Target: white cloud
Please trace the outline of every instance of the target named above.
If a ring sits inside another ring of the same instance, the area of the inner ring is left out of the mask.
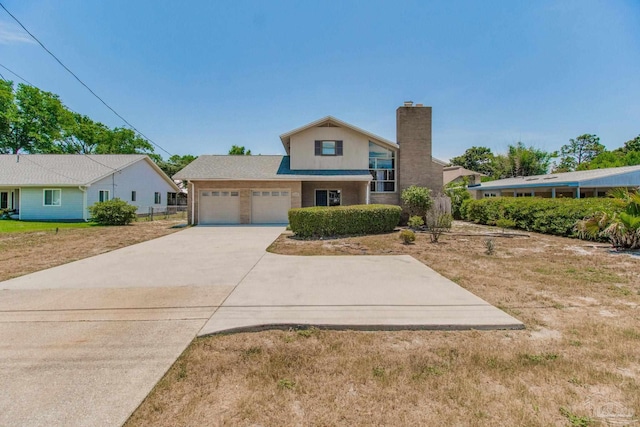
[[[0,44],[7,44],[30,43],[36,43],[26,32],[16,25],[6,22],[0,21]]]

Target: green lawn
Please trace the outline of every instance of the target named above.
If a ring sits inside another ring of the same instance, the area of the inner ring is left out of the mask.
[[[63,222],[43,222],[29,221],[7,220],[0,220],[0,233],[14,233],[40,231],[53,231],[57,228],[61,229],[70,228],[85,228],[95,226],[93,223],[79,222],[75,223]]]

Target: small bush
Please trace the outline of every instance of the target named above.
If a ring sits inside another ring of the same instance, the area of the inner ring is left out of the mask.
[[[493,239],[486,239],[484,242],[486,250],[485,249],[485,254],[489,255],[493,255],[495,252],[495,243]]]
[[[413,229],[417,229],[422,227],[424,224],[424,220],[419,216],[411,216],[408,221],[408,226]]]
[[[137,208],[117,198],[103,202],[97,202],[88,208],[91,216],[92,221],[102,225],[125,225],[130,223],[136,219],[136,214]]]
[[[463,206],[465,201],[471,199],[471,194],[467,189],[465,185],[451,183],[447,185],[445,189],[445,193],[451,200],[451,206],[452,214],[455,219],[464,219]]]
[[[622,211],[624,204],[614,199],[591,198],[579,199],[516,198],[510,197],[499,197],[465,201],[462,206],[466,211],[466,219],[478,223],[488,225],[496,225],[498,220],[507,219],[515,222],[515,228],[549,234],[564,236],[576,236],[574,226],[576,222],[592,215],[599,211],[612,213]]]
[[[289,222],[291,229],[296,235],[304,238],[313,237],[322,237],[346,235],[376,234],[390,232],[397,226],[400,219],[401,207],[392,205],[354,205],[350,206],[297,208],[289,210]]]
[[[439,209],[431,209],[426,216],[427,221],[426,222],[427,227],[430,234],[431,242],[433,243],[437,243],[441,235],[446,231],[450,230],[452,225],[453,218],[451,214],[446,213]]]
[[[417,216],[424,217],[426,213],[431,207],[434,204],[431,196],[431,190],[428,188],[413,185],[402,191],[401,198],[402,201],[406,207],[410,216]]]
[[[400,240],[405,244],[409,244],[415,241],[416,237],[414,231],[405,229],[400,231],[399,236]]]

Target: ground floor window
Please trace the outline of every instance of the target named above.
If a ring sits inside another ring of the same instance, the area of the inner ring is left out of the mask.
[[[341,206],[341,190],[315,190],[315,206]]]
[[[167,192],[167,205],[170,206],[175,206],[178,204],[178,200],[177,193],[173,192]]]
[[[154,195],[154,203],[157,204],[161,204],[161,193],[159,192],[155,192]]]
[[[110,200],[110,195],[109,190],[100,190],[99,193],[99,202],[105,202]]]
[[[8,196],[8,192],[0,192],[0,209],[8,209],[8,200],[9,200]]]
[[[132,191],[131,194],[131,201],[134,202],[135,202],[137,198],[137,194],[136,191]]]
[[[43,189],[43,206],[61,206],[61,189]]]

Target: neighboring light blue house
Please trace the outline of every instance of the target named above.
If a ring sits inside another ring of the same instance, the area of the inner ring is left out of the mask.
[[[571,198],[604,197],[609,190],[617,188],[637,189],[640,185],[640,165],[589,170],[542,175],[510,178],[485,182],[475,186],[469,185],[468,190],[476,193],[476,199],[489,197],[508,196],[518,197]]]
[[[163,208],[176,203],[180,189],[147,155],[102,155],[13,154],[0,156],[0,209],[15,210],[20,220],[89,220],[88,207],[97,202],[118,198],[138,207],[138,213],[147,213],[150,207]]]

